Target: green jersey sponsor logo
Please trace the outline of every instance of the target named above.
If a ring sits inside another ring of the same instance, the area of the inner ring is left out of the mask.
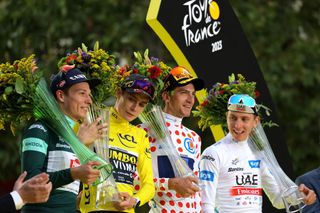
[[[44,140],[37,138],[29,137],[31,138],[27,138],[22,141],[22,152],[29,151],[35,151],[40,152],[46,155],[47,154],[47,150],[48,146]]]

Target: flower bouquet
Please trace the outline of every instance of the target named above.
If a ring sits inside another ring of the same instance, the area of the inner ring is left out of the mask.
[[[7,124],[9,123],[12,134],[14,135],[16,134],[17,128],[25,126],[27,123],[33,119],[33,109],[32,94],[34,94],[35,89],[43,73],[37,69],[39,68],[36,65],[34,55],[17,60],[12,64],[8,63],[9,62],[0,64],[0,107],[2,111],[0,115],[0,130],[4,130]]]
[[[298,187],[283,171],[277,161],[272,150],[268,140],[262,127],[259,123],[252,131],[249,137],[248,143],[251,149],[255,155],[259,157],[264,161],[265,161],[269,168],[277,184],[280,188],[281,194],[282,199],[285,205],[286,211],[289,213],[300,212],[301,209],[305,207],[302,196],[298,189]]]
[[[253,98],[257,98],[261,95],[256,89],[256,82],[248,82],[241,74],[237,74],[238,80],[234,74],[231,74],[228,79],[229,83],[217,83],[213,85],[212,89],[208,92],[206,91],[207,94],[205,100],[192,111],[195,117],[201,117],[198,123],[199,127],[203,130],[208,127],[212,125],[222,125],[224,131],[227,132],[227,127],[226,116],[228,101],[229,97],[235,94],[247,94]],[[270,109],[262,104],[257,104],[258,112],[260,117],[263,118],[262,114],[261,109],[263,109],[266,116],[270,116]],[[262,120],[262,125],[271,127],[278,125],[271,121],[265,122],[267,121]]]
[[[93,101],[96,103],[101,104],[105,101],[114,96],[117,86],[119,78],[118,73],[116,69],[115,62],[115,56],[110,54],[106,51],[100,48],[97,41],[94,46],[93,50],[89,50],[84,43],[81,47],[71,53],[69,53],[58,62],[58,68],[62,69],[70,67],[73,68],[75,67],[79,69],[85,74],[88,79],[101,79],[101,84],[96,86],[92,91]]]
[[[173,168],[176,177],[180,177],[193,175],[193,172],[179,154],[173,142],[168,129],[165,123],[165,121],[161,107],[163,103],[161,95],[164,85],[163,79],[170,73],[171,67],[168,66],[163,62],[158,59],[153,57],[149,58],[147,49],[142,56],[140,52],[135,52],[134,54],[136,61],[133,65],[131,70],[123,69],[122,68],[121,73],[124,77],[132,73],[137,73],[146,76],[151,79],[154,83],[156,88],[155,89],[156,93],[153,102],[148,104],[143,112],[139,116],[139,118],[144,125],[148,128],[148,132],[150,136],[157,139],[157,142],[161,144],[162,150],[165,155],[167,155]]]
[[[115,57],[99,47],[99,43],[97,41],[94,46],[93,50],[88,50],[87,46],[84,44],[79,48],[61,59],[58,64],[59,69],[68,69],[76,67],[84,73],[88,79],[98,79],[102,82],[92,90],[93,103],[90,107],[87,118],[89,122],[94,122],[99,116],[103,119],[100,121],[109,125],[109,111],[110,107],[105,105],[105,101],[109,101],[114,96],[117,86],[119,78],[115,63]],[[97,187],[97,194],[96,198],[97,206],[102,205],[111,200],[113,201],[117,200],[118,190],[113,176],[111,176]],[[108,132],[94,142],[94,147],[97,154],[109,163],[109,154],[108,147],[109,135]]]

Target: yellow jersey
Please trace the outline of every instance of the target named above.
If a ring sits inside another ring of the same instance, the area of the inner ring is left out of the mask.
[[[109,160],[113,167],[113,176],[116,182],[119,192],[126,192],[140,201],[141,206],[153,198],[155,191],[151,158],[147,134],[144,130],[132,125],[118,114],[114,108],[111,108],[110,113],[109,145]],[[96,193],[97,187],[89,186],[84,184],[80,204],[80,211],[84,213],[95,211],[119,211],[114,208],[111,202],[106,204],[103,208],[96,209]],[[141,183],[141,188],[134,194],[134,177],[138,172]],[[128,212],[133,213],[135,208],[131,208],[122,212]]]

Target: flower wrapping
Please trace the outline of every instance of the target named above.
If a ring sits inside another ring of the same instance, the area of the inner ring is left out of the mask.
[[[303,198],[298,189],[298,187],[284,172],[281,168],[276,159],[263,129],[262,125],[259,123],[252,131],[249,137],[248,142],[249,146],[255,155],[262,159],[267,165],[275,179],[277,184],[280,188],[282,198],[284,202],[287,212],[299,212],[305,205],[303,202]]]
[[[159,144],[160,142],[163,153],[168,156],[174,172],[175,176],[176,177],[194,176],[193,172],[186,163],[180,156],[173,142],[168,129],[166,126],[164,117],[162,111],[161,107],[157,105],[150,104],[146,108],[144,112],[138,117],[146,126],[151,137],[156,138]]]
[[[105,161],[105,160],[98,156],[91,150],[81,143],[68,123],[65,116],[61,111],[56,101],[51,92],[50,92],[44,79],[42,78],[36,88],[33,98],[34,103],[38,103],[34,105],[34,114],[36,118],[42,121],[58,135],[64,138],[66,142],[70,145],[72,149],[79,159],[82,165],[90,161],[97,161],[101,165],[96,168],[100,170],[100,179],[93,183],[93,185],[97,185],[102,182],[106,180],[112,173],[112,165]]]
[[[96,208],[98,209],[102,209],[103,211],[103,206],[107,203],[111,201],[118,201],[119,199],[118,194],[119,192],[114,179],[113,175],[110,175],[106,180],[97,186],[96,203]],[[109,112],[110,108],[106,106],[99,104],[100,105],[93,104],[90,108],[89,110],[88,117],[89,122],[94,122],[98,117],[102,118],[101,122],[103,123],[107,123],[109,126]],[[96,153],[108,163],[110,163],[109,160],[109,131],[108,131],[104,134],[103,134],[101,138],[97,139],[94,143],[94,145]]]

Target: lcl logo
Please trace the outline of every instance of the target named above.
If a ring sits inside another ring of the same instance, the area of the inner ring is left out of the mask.
[[[128,134],[124,134],[124,135],[120,133],[119,132],[118,137],[121,143],[122,144],[127,147],[130,148],[134,148],[137,143],[134,139],[134,136]],[[128,143],[132,143],[134,144],[133,146]]]

